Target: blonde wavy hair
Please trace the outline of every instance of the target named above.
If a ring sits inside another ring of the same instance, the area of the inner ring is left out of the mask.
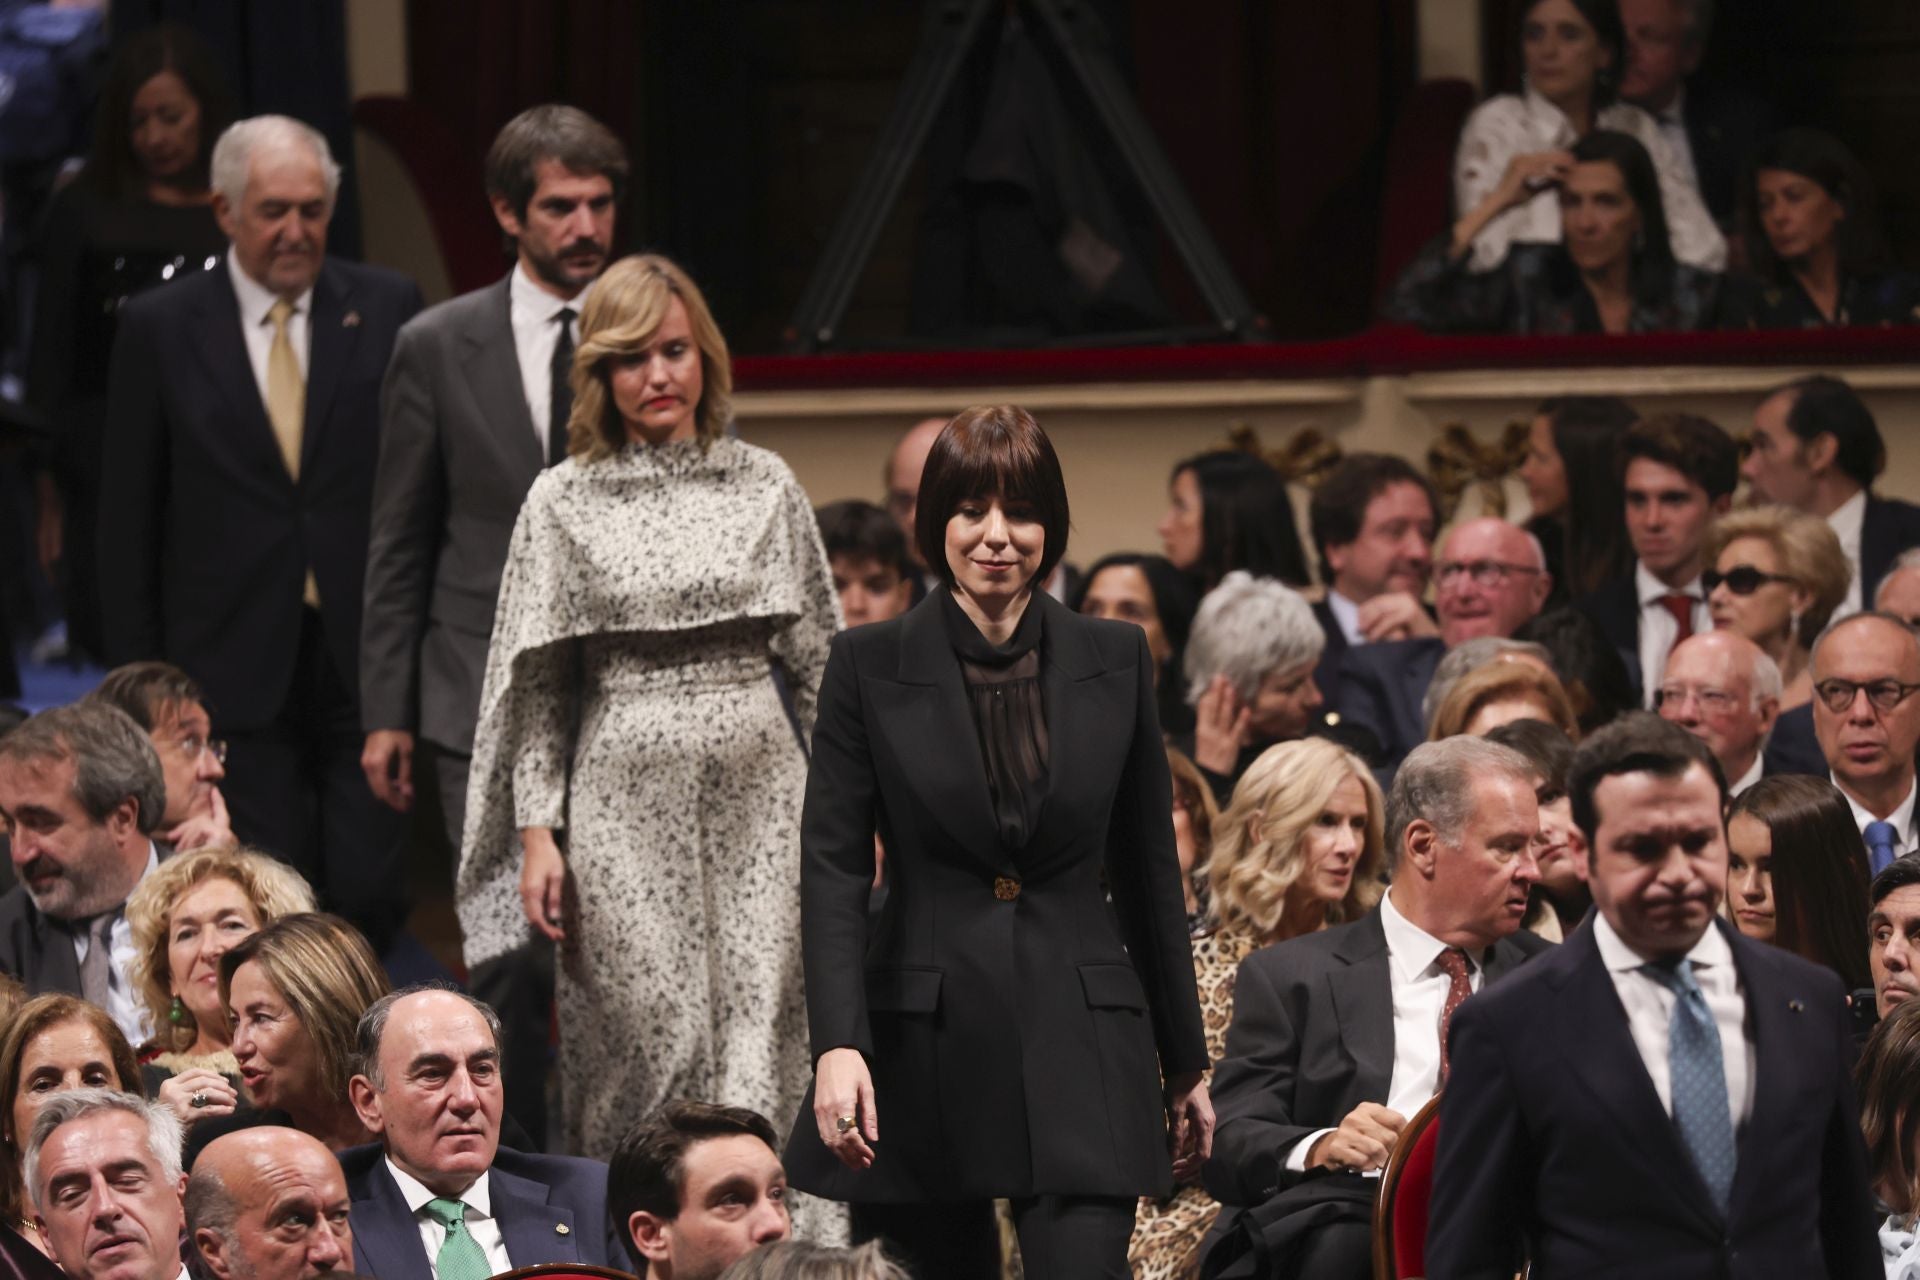
[[[1783,505],[1770,504],[1733,511],[1717,519],[1705,537],[1705,564],[1713,569],[1729,543],[1741,538],[1755,538],[1769,544],[1780,561],[1780,572],[1811,597],[1791,638],[1798,645],[1807,650],[1826,627],[1834,610],[1847,598],[1854,573],[1836,534],[1826,520]]]
[[[1581,734],[1572,702],[1561,681],[1529,662],[1496,659],[1473,669],[1454,683],[1435,711],[1428,741],[1438,741],[1464,733],[1476,715],[1490,703],[1523,699],[1531,701],[1540,714],[1532,717],[1553,724],[1577,742]]]
[[[364,936],[347,921],[327,913],[305,912],[281,917],[222,956],[219,983],[222,1004],[233,1014],[232,985],[234,974],[247,963],[258,963],[263,977],[274,987],[313,1042],[323,1093],[329,1098],[344,1099],[357,1064],[357,1026],[364,1011],[392,990],[387,974]]]
[[[1327,908],[1326,921],[1330,925],[1356,919],[1374,907],[1384,890],[1379,878],[1384,864],[1384,801],[1379,786],[1364,763],[1351,752],[1326,739],[1308,738],[1274,745],[1256,759],[1237,783],[1228,806],[1213,825],[1214,839],[1208,870],[1211,897],[1210,920],[1221,928],[1249,927],[1264,941],[1277,941],[1291,891],[1305,869],[1304,839],[1336,791],[1349,777],[1359,780],[1367,801],[1366,837],[1345,898]],[[1251,830],[1259,820],[1258,839]]]
[[[695,409],[696,435],[703,447],[721,435],[732,416],[731,354],[699,288],[679,266],[658,254],[628,256],[614,263],[588,290],[581,306],[578,344],[571,374],[574,397],[568,428],[568,455],[590,463],[613,455],[627,443],[627,434],[611,393],[607,363],[613,357],[635,353],[647,346],[665,321],[674,297],[684,305],[692,338],[701,353],[703,393]]]
[[[214,846],[169,857],[139,883],[125,905],[135,954],[130,970],[131,983],[148,1010],[161,1050],[182,1051],[191,1046],[199,1033],[193,1024],[175,1025],[170,1017],[173,998],[169,954],[171,916],[182,898],[203,883],[220,877],[238,886],[252,906],[261,929],[282,916],[315,910],[315,898],[308,883],[287,865],[258,850],[244,847]]]

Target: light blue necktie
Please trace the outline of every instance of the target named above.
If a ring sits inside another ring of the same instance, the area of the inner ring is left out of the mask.
[[[1716,1021],[1693,974],[1690,961],[1683,958],[1675,964],[1649,963],[1641,970],[1674,993],[1675,1002],[1670,1021],[1669,1056],[1670,1089],[1673,1121],[1695,1166],[1723,1217],[1727,1210],[1737,1159],[1720,1038]]]
[[[1890,823],[1883,821],[1874,821],[1867,824],[1862,833],[1868,849],[1871,875],[1877,875],[1899,855],[1899,841],[1897,829]]]

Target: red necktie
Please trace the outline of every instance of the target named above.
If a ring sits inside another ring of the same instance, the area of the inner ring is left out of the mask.
[[[1660,597],[1659,601],[1675,619],[1678,629],[1674,644],[1676,646],[1690,638],[1693,633],[1693,611],[1696,602],[1693,597],[1680,593],[1670,593]]]
[[[1447,1043],[1451,1017],[1455,1011],[1472,993],[1469,977],[1469,964],[1466,954],[1460,948],[1446,948],[1435,961],[1451,980],[1439,1024],[1441,1055],[1439,1084],[1444,1087],[1449,1073],[1449,1059]]]

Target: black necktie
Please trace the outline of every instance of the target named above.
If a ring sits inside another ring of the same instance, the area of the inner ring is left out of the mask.
[[[550,365],[550,411],[548,435],[548,462],[550,466],[564,460],[568,451],[568,426],[573,400],[570,377],[574,351],[571,323],[576,313],[572,308],[562,308],[556,315],[559,331]]]

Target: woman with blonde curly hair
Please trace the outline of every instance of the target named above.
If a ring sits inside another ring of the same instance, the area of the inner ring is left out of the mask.
[[[1495,660],[1474,669],[1454,683],[1435,710],[1429,734],[1430,742],[1462,734],[1479,737],[1506,723],[1523,719],[1539,720],[1555,726],[1575,741],[1579,736],[1579,725],[1572,702],[1560,680],[1530,663]]]
[[[1823,519],[1779,504],[1737,510],[1717,520],[1704,546],[1708,568],[1701,576],[1716,629],[1731,629],[1758,644],[1779,667],[1783,685],[1780,707],[1782,713],[1812,700],[1810,658],[1811,645],[1847,597],[1853,572],[1833,528]]]
[[[1324,738],[1306,738],[1269,747],[1242,775],[1225,810],[1213,821],[1208,928],[1193,940],[1194,961],[1210,1061],[1220,1060],[1232,1012],[1234,979],[1241,961],[1255,949],[1364,916],[1384,893],[1384,798],[1371,772],[1360,758]],[[1141,1201],[1129,1254],[1135,1280],[1188,1280],[1199,1275],[1200,1243],[1218,1213],[1218,1204],[1196,1183],[1178,1187],[1171,1199]]]
[[[157,1078],[156,1096],[189,1124],[206,1117],[230,1114],[236,1105],[239,1069],[230,1050],[231,1028],[219,991],[219,960],[225,953],[281,916],[315,910],[313,892],[304,879],[284,863],[258,851],[228,846],[196,849],[165,860],[138,885],[125,906],[135,953],[130,976],[158,1032],[146,1052],[150,1082]]]
[[[729,436],[731,368],[726,345],[696,285],[673,263],[652,254],[619,260],[583,296],[567,459],[538,476],[519,514],[503,576],[481,702],[456,895],[470,967],[524,944],[534,929],[556,942],[564,1144],[577,1155],[610,1156],[631,1118],[675,1097],[721,1098],[771,1116],[796,1112],[811,1072],[800,954],[800,814],[808,764],[768,669],[782,667],[799,728],[810,736],[828,644],[840,621],[830,573],[809,500],[779,456]]]

